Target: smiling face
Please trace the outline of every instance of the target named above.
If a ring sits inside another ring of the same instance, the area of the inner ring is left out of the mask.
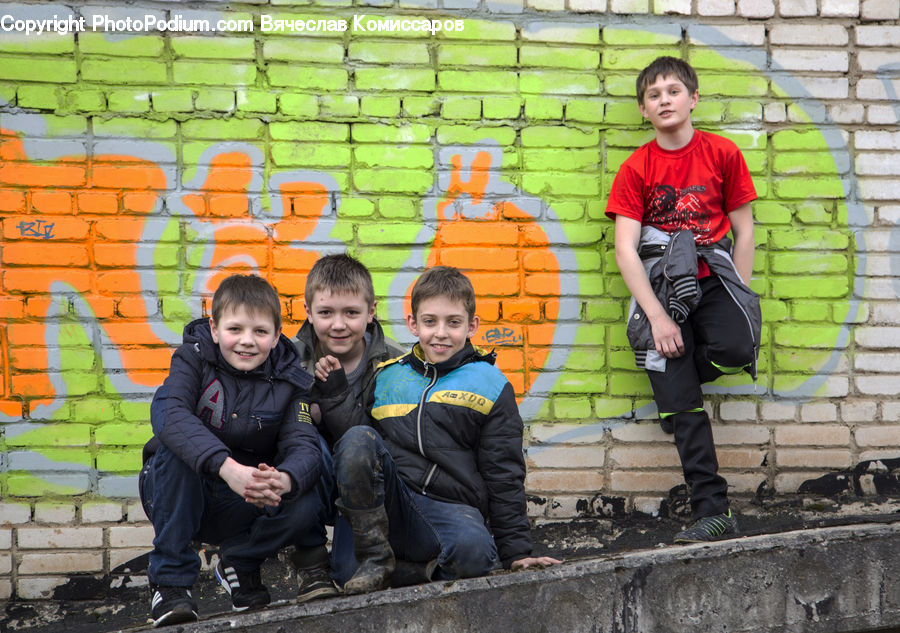
[[[346,292],[333,293],[327,289],[321,289],[314,294],[311,302],[306,302],[305,307],[308,318],[325,353],[335,356],[349,372],[365,351],[364,337],[368,324],[373,321],[375,310],[375,302],[369,303],[362,293]]]
[[[213,341],[218,345],[223,357],[229,365],[238,370],[247,371],[255,369],[264,363],[278,342],[281,330],[275,326],[273,319],[262,311],[249,312],[243,304],[224,310],[218,321],[210,320]]]
[[[690,116],[692,111],[697,104],[699,96],[697,90],[691,94],[683,82],[673,75],[659,75],[647,88],[639,106],[642,115],[651,122],[657,131],[670,134],[692,128]]]
[[[474,316],[470,319],[464,303],[441,295],[421,300],[418,305],[416,315],[407,315],[407,324],[410,330],[419,340],[420,346],[428,362],[437,363],[447,360],[463,348],[467,340],[476,334],[480,318]]]

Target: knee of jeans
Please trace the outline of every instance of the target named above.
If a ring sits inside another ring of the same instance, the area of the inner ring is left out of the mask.
[[[440,563],[442,570],[442,575],[457,578],[477,577],[487,575],[495,567],[497,560],[496,547],[493,540],[486,531],[470,531],[471,534],[461,533],[452,546],[442,552]]]
[[[734,340],[714,350],[710,349],[708,353],[709,360],[719,367],[732,368],[738,368],[743,367],[753,362],[754,356],[754,349],[753,345],[750,341],[738,340]]]
[[[336,473],[339,480],[354,480],[358,477],[370,475],[373,471],[377,457],[378,435],[373,428],[365,426],[356,426],[348,430],[335,446],[334,460]]]

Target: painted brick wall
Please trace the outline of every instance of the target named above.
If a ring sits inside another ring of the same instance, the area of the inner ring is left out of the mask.
[[[45,598],[72,573],[103,574],[147,549],[153,534],[135,498],[141,446],[149,436],[149,398],[164,376],[184,322],[204,313],[212,287],[228,272],[257,271],[281,291],[288,335],[302,322],[304,274],[320,254],[348,249],[373,269],[380,316],[392,335],[408,343],[403,317],[409,286],[426,265],[444,262],[471,272],[483,324],[475,343],[497,347],[500,365],[517,389],[528,428],[530,512],[538,520],[633,511],[664,512],[682,479],[674,445],[655,423],[647,378],[636,369],[623,332],[628,293],[615,267],[605,199],[619,164],[653,133],[640,119],[633,95],[636,72],[659,54],[681,55],[697,68],[701,81],[695,125],[729,136],[743,149],[758,191],[754,287],[763,297],[764,328],[759,382],[725,378],[708,389],[721,465],[738,503],[761,497],[840,492],[841,480],[853,485],[844,497],[889,495],[900,455],[900,309],[897,304],[900,201],[900,52],[899,0],[462,0],[383,2],[205,2],[203,11],[173,2],[112,6],[3,4],[0,17],[0,597]],[[230,32],[95,31],[92,21],[148,21],[148,16],[188,28],[196,20],[232,20]],[[16,20],[64,18],[85,18],[85,32],[24,35]],[[262,32],[268,19],[298,20],[348,21],[347,31]],[[414,16],[453,25],[440,33],[379,30],[377,24]],[[236,30],[249,19],[253,32]]]

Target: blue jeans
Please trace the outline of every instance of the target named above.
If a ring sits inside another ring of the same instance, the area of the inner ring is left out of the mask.
[[[440,501],[415,492],[400,477],[393,459],[378,433],[369,426],[357,426],[348,430],[335,446],[334,463],[337,489],[343,504],[349,508],[364,509],[384,504],[389,519],[389,540],[396,558],[414,562],[426,562],[437,559],[436,579],[451,579],[486,575],[498,564],[496,545],[479,510],[467,505]],[[357,564],[354,554],[352,532],[345,518],[341,517],[336,524],[333,539],[332,565],[334,578],[343,585],[355,572]]]
[[[164,445],[146,463],[140,479],[141,498],[155,531],[154,548],[150,555],[148,578],[154,585],[191,587],[197,579],[200,568],[199,558],[191,546],[193,540],[219,546],[220,555],[242,573],[257,570],[264,560],[289,545],[305,548],[321,546],[326,543],[325,523],[330,505],[331,490],[325,475],[315,487],[298,498],[283,502],[278,506],[260,508],[244,501],[221,478],[199,475]]]

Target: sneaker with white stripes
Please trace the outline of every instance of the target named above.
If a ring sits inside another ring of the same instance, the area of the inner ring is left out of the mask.
[[[194,622],[198,620],[197,605],[192,596],[190,588],[151,585],[152,596],[151,601],[151,612],[152,626],[156,627],[181,623]]]
[[[237,612],[263,607],[269,604],[271,599],[268,589],[262,584],[259,569],[252,572],[244,572],[238,571],[228,563],[220,560],[215,568],[215,578],[231,597],[233,610]]]

